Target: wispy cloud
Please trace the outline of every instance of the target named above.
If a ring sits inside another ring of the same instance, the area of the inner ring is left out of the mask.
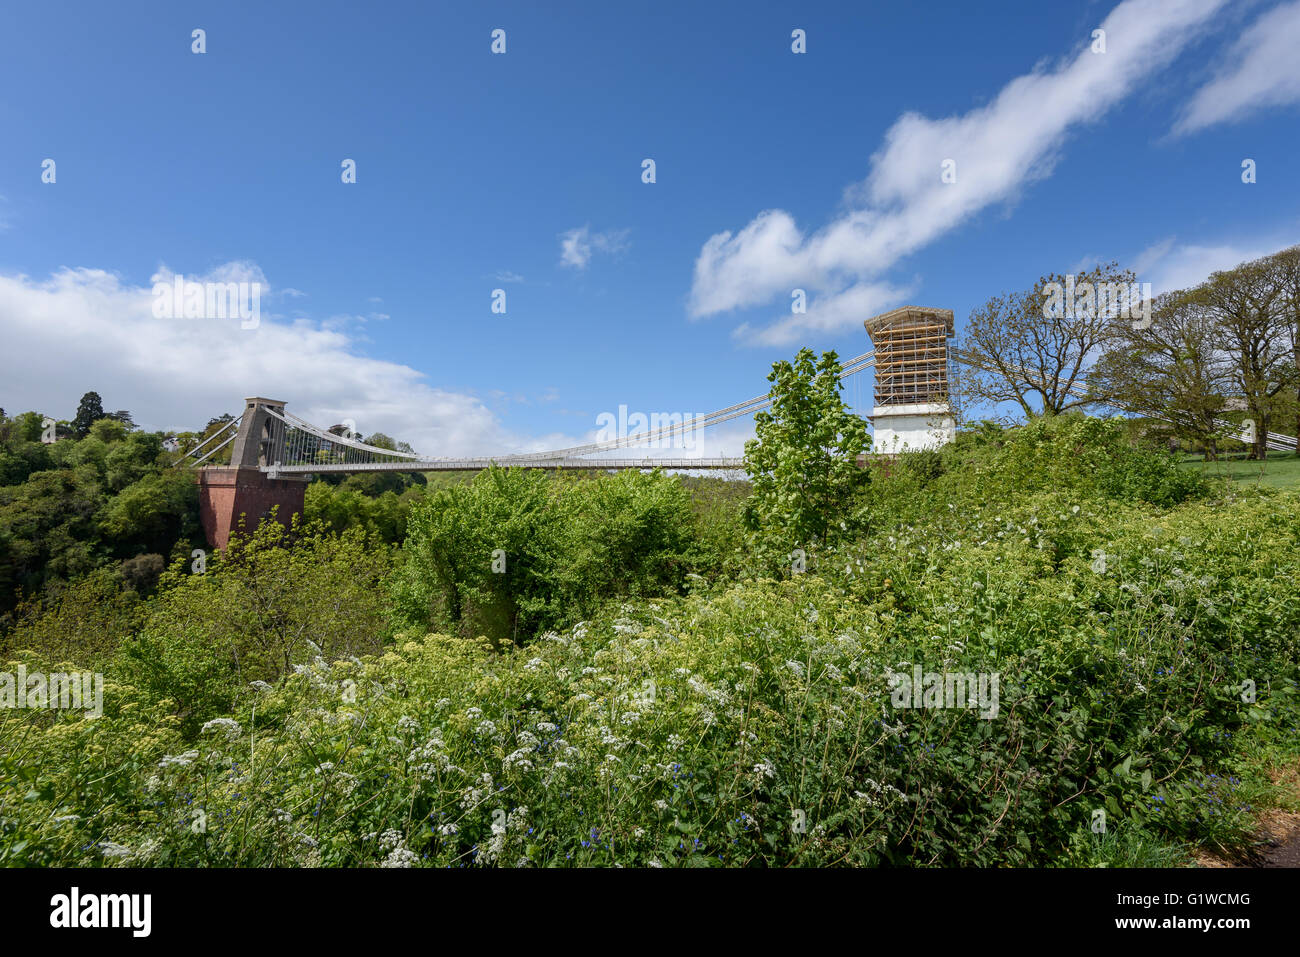
[[[903,291],[878,277],[899,260],[947,233],[992,204],[1014,201],[1024,187],[1051,174],[1071,130],[1097,120],[1131,93],[1144,78],[1168,64],[1224,4],[1226,0],[1124,0],[1101,23],[1107,37],[1107,52],[1092,53],[1090,37],[1081,38],[1079,50],[1055,64],[1044,64],[1008,83],[987,106],[938,120],[911,113],[903,114],[885,134],[884,144],[872,158],[869,177],[844,192],[848,211],[813,234],[803,233],[789,213],[775,208],[763,211],[738,232],[718,232],[705,243],[696,262],[688,309],[695,318],[767,303],[800,287],[816,294],[806,313],[785,315],[764,328],[743,327],[741,336],[756,343],[789,343],[810,332],[843,328],[864,318],[859,310],[896,305]],[[941,178],[944,160],[955,161],[955,183]]]
[[[595,254],[605,254],[616,255],[626,250],[629,244],[627,240],[630,230],[626,229],[601,232],[593,232],[588,224],[559,234],[561,253],[560,264],[580,270],[586,268]]]
[[[1276,7],[1263,15],[1245,31],[1232,47],[1217,75],[1197,91],[1174,126],[1174,135],[1191,133],[1220,123],[1240,121],[1265,109],[1300,102],[1300,69],[1297,65],[1297,56],[1300,51],[1300,2],[1293,2]]]
[[[1230,269],[1244,262],[1272,254],[1296,242],[1294,232],[1290,239],[1280,234],[1263,240],[1257,237],[1245,242],[1227,241],[1208,243],[1179,243],[1172,236],[1150,246],[1135,258],[1131,267],[1141,282],[1151,282],[1153,295],[1175,290],[1192,288],[1203,282],[1214,272]]]

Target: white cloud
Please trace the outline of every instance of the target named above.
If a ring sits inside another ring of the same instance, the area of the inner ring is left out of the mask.
[[[494,274],[493,278],[497,281],[505,283],[522,283],[525,281],[523,276],[508,270],[501,270]]]
[[[1223,67],[1213,79],[1198,90],[1174,126],[1174,134],[1186,134],[1223,122],[1239,121],[1264,109],[1300,102],[1300,69],[1297,65],[1297,55],[1300,50],[1300,1],[1276,7],[1262,16],[1243,33],[1230,50]]]
[[[603,232],[592,232],[588,224],[578,228],[571,229],[559,235],[561,250],[561,264],[580,270],[587,267],[595,253],[617,254],[625,250],[628,246],[627,240],[630,230],[626,229]]]
[[[744,322],[732,332],[733,337],[748,344],[760,346],[784,346],[804,340],[806,333],[833,333],[897,305],[911,295],[911,289],[896,287],[887,283],[863,282],[852,285],[842,292],[809,301],[807,313],[785,316],[762,328],[755,328]]]
[[[838,328],[862,320],[850,307],[889,299],[890,287],[878,283],[874,295],[854,289],[992,204],[1013,201],[1024,186],[1050,174],[1071,129],[1096,120],[1133,91],[1144,78],[1169,63],[1226,0],[1124,0],[1101,24],[1107,35],[1107,53],[1091,53],[1089,36],[1080,39],[1080,51],[1053,66],[1040,66],[1008,83],[989,104],[962,115],[933,120],[915,113],[903,114],[889,130],[865,181],[845,191],[849,210],[819,231],[806,235],[785,210],[765,210],[737,233],[721,232],[706,241],[696,262],[688,310],[693,317],[701,317],[766,303],[799,287],[834,298],[820,306],[822,318],[798,322],[783,318],[769,330],[743,332],[750,337],[785,339],[809,328]],[[946,158],[956,160],[956,183],[941,182],[941,165]]]
[[[364,433],[382,431],[430,455],[490,454],[541,450],[578,444],[572,436],[552,435],[531,438],[513,433],[475,397],[434,388],[411,366],[360,356],[355,339],[339,329],[306,319],[290,320],[263,312],[258,328],[241,330],[239,319],[156,319],[152,313],[152,286],[135,286],[102,269],[64,269],[42,282],[23,276],[0,276],[0,332],[5,342],[5,367],[0,404],[11,412],[33,409],[69,418],[83,392],[99,391],[108,407],[133,410],[140,425],[153,429],[195,429],[220,412],[238,412],[244,396],[265,395],[285,400],[293,413],[324,427],[351,418]],[[222,265],[206,276],[185,276],[200,281],[266,280],[256,265],[241,262]],[[164,266],[157,276],[171,277]]]
[[[1206,280],[1214,272],[1230,269],[1242,263],[1272,254],[1295,243],[1294,233],[1291,239],[1278,238],[1270,242],[1256,239],[1246,243],[1222,242],[1213,245],[1179,244],[1172,238],[1168,238],[1144,250],[1135,260],[1132,268],[1140,282],[1151,282],[1153,295],[1175,290],[1193,288]]]

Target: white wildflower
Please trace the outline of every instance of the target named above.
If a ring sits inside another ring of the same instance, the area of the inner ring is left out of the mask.
[[[198,750],[191,750],[175,756],[169,755],[165,755],[159,763],[159,768],[165,768],[173,766],[186,766],[194,762],[199,756]]]
[[[229,718],[218,718],[206,722],[200,730],[205,733],[211,731],[220,731],[224,733],[226,741],[235,741],[241,736],[242,730],[239,723]]]

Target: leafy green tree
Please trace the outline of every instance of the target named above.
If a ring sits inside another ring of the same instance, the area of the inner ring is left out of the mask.
[[[30,651],[50,662],[70,662],[82,667],[93,668],[107,664],[122,642],[131,636],[145,618],[143,604],[134,590],[122,588],[118,576],[109,568],[100,568],[64,587],[48,589],[42,596],[21,602],[14,612],[16,624],[3,643],[5,653]]]
[[[118,554],[127,556],[147,552],[164,553],[176,541],[188,538],[196,533],[199,525],[198,506],[198,490],[193,475],[183,470],[147,474],[109,499],[99,516],[99,530]]]
[[[1220,349],[1220,335],[1205,309],[1183,290],[1160,295],[1153,303],[1151,326],[1126,321],[1114,322],[1112,336],[1089,377],[1090,386],[1111,397],[1110,403],[1128,412],[1158,418],[1168,423],[1168,429],[1176,438],[1205,446],[1207,458],[1217,458],[1217,441],[1223,431],[1221,423],[1226,395],[1232,390],[1228,356]]]
[[[407,527],[406,564],[395,588],[399,607],[409,624],[522,643],[544,630],[568,625],[595,612],[604,603],[638,595],[673,593],[681,587],[689,571],[694,542],[691,498],[678,480],[658,473],[627,472],[585,480],[549,477],[539,471],[494,468],[477,475],[471,482],[444,487],[413,506]]]
[[[1248,457],[1262,461],[1267,455],[1267,435],[1285,405],[1283,400],[1300,386],[1300,370],[1296,363],[1295,319],[1289,307],[1286,277],[1275,259],[1261,259],[1242,264],[1231,270],[1212,273],[1208,280],[1189,294],[1217,327],[1221,348],[1228,354],[1230,374],[1235,391],[1244,398],[1250,416],[1255,424],[1255,441]]]
[[[130,412],[126,410],[119,410],[109,413],[105,413],[105,418],[111,419],[124,425],[129,430],[136,428],[133,418]]]
[[[565,513],[571,516],[566,545],[559,562],[559,608],[566,620],[591,614],[606,600],[674,592],[684,583],[693,536],[691,496],[677,479],[658,473],[643,474],[637,471],[623,471],[590,481],[580,481],[564,487]]]
[[[227,549],[210,553],[204,574],[192,574],[186,557],[164,573],[147,622],[122,648],[128,678],[160,699],[170,699],[191,734],[203,720],[228,711],[238,694],[253,681],[275,681],[318,655],[331,660],[380,652],[386,635],[387,597],[383,585],[391,569],[390,550],[357,528],[338,536],[296,521],[291,531],[268,519],[250,534],[233,536]]]
[[[104,458],[105,480],[111,491],[119,491],[147,476],[158,474],[159,463],[164,461],[161,434],[137,432],[125,435],[124,439],[110,446]],[[193,480],[192,472],[188,477]]]
[[[51,446],[39,441],[42,416],[29,412],[20,415],[0,425],[0,487],[18,485],[26,481],[32,474],[52,468]]]
[[[105,417],[94,421],[87,435],[108,444],[121,441],[127,436],[129,429],[125,424],[105,415]]]
[[[18,587],[28,594],[36,593],[49,579],[70,581],[89,572],[98,564],[101,553],[93,517],[103,503],[102,487],[92,466],[37,472],[19,486],[0,487],[0,570],[0,610],[12,608]]]
[[[412,623],[506,640],[529,634],[546,616],[542,613],[554,591],[545,584],[554,573],[564,525],[552,483],[538,470],[492,468],[467,483],[442,488],[412,510],[408,523],[405,552],[409,559],[397,586],[398,605]]]
[[[94,422],[105,417],[101,398],[98,393],[92,391],[84,394],[80,401],[76,415],[73,421],[73,430],[76,438],[81,439],[88,435]]]
[[[318,480],[307,487],[305,498],[303,517],[309,521],[320,521],[327,527],[337,532],[356,527],[362,528],[388,543],[399,543],[405,539],[408,512],[414,502],[418,501],[423,492],[418,490],[399,495],[390,490],[372,497],[345,483],[338,486]]]
[[[826,352],[819,359],[806,347],[790,362],[777,362],[770,373],[772,408],[755,416],[756,437],[745,445],[745,459],[754,492],[745,507],[745,522],[764,561],[782,561],[794,549],[821,546],[858,533],[864,527],[860,493],[869,485],[869,473],[858,465],[858,459],[871,445],[865,421],[850,410],[841,399],[840,364],[835,352]]]

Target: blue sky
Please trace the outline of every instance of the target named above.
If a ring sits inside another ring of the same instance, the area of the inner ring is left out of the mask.
[[[352,417],[364,433],[382,429],[433,455],[544,448],[589,438],[602,411],[705,412],[763,393],[770,364],[805,345],[851,357],[870,348],[861,320],[906,302],[954,309],[958,323],[992,294],[1028,286],[1040,275],[1116,258],[1159,291],[1300,241],[1300,3],[1185,0],[1039,3],[968,4],[719,3],[31,4],[8,10],[0,54],[0,406],[69,416],[87,388],[154,428],[195,427],[250,394],[269,394],[321,425]],[[228,320],[158,320],[149,313],[153,280],[171,275],[259,280],[268,288],[256,330]],[[749,426],[733,423],[704,449],[738,454]],[[790,314],[791,289],[808,290],[808,314]],[[940,183],[940,163],[956,159],[957,183]],[[357,183],[341,183],[342,160],[356,160]],[[792,53],[792,30],[806,30],[807,53]],[[206,53],[191,52],[193,29],[206,30]],[[506,30],[506,53],[490,52],[495,28]],[[1253,158],[1258,182],[1242,183],[1241,163]],[[642,183],[643,159],[656,161],[656,183]],[[490,311],[496,288],[506,291],[506,314]],[[56,182],[42,183],[44,159],[56,160]],[[1097,28],[1106,28],[1106,52],[1091,51]],[[846,394],[866,404],[870,380]]]

